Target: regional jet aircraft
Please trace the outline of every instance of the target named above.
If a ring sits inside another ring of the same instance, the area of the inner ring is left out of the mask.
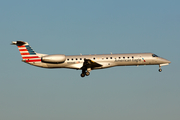
[[[13,40],[12,45],[17,45],[23,60],[22,61],[31,65],[32,65],[45,68],[68,68],[73,69],[82,70],[82,73],[79,75],[82,77],[89,76],[91,70],[108,68],[118,66],[130,66],[149,65],[159,65],[159,72],[161,72],[162,71],[161,66],[169,65],[170,61],[166,59],[160,57],[155,54],[151,53],[141,53],[121,54],[111,54],[91,55],[70,55],[58,54],[50,55],[37,53],[31,48],[27,42],[21,41],[14,41]]]

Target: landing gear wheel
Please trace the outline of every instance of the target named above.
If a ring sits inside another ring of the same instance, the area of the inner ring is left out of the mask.
[[[90,75],[90,72],[87,72],[85,73],[87,77],[88,76]]]
[[[163,69],[159,69],[159,72],[163,71],[161,70]]]
[[[81,73],[81,77],[85,77],[85,74],[83,73]]]

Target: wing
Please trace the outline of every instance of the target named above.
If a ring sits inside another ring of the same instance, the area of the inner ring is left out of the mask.
[[[83,65],[81,69],[87,68],[85,69],[90,68],[92,69],[96,67],[101,67],[102,65],[89,59],[84,59],[84,61]]]

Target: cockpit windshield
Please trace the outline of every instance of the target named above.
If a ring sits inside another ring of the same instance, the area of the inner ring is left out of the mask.
[[[153,57],[159,57],[155,54],[152,54]]]

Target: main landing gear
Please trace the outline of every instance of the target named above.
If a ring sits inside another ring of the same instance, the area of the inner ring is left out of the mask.
[[[159,64],[159,70],[157,71],[162,72],[161,66]]]
[[[91,68],[86,68],[88,69],[82,69],[82,72],[80,76],[83,77],[91,75],[90,74]]]
[[[81,77],[89,76],[90,74],[90,72],[84,72],[86,73],[81,73]]]

